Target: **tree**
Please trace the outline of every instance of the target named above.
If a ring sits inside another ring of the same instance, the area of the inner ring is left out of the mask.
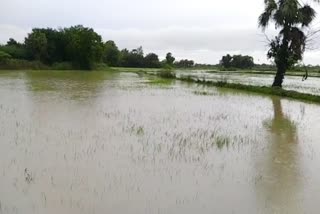
[[[32,59],[40,61],[44,59],[47,55],[47,39],[45,34],[43,33],[38,29],[33,29],[31,33],[25,38],[25,42],[26,48]]]
[[[193,60],[183,59],[185,60],[181,60],[177,62],[176,61],[174,65],[179,68],[190,68],[194,66],[194,62]]]
[[[15,39],[11,38],[10,38],[7,43],[7,46],[16,46],[20,45]]]
[[[232,58],[231,67],[243,69],[249,69],[253,67],[254,66],[254,62],[253,57],[249,56],[235,55]]]
[[[143,50],[141,46],[136,49],[134,49],[131,51],[130,52],[126,49],[122,50],[121,53],[121,66],[126,67],[144,67],[144,59]]]
[[[104,62],[105,63],[110,66],[118,66],[119,64],[120,56],[120,52],[118,48],[114,42],[114,41],[109,40],[111,41],[107,41],[104,46],[103,60]]]
[[[50,28],[45,28],[47,29],[40,28],[42,29],[36,29],[37,31],[42,33],[45,34],[47,41],[47,52],[46,56],[41,61],[47,64],[51,64],[55,62],[61,62],[66,61],[66,47],[68,43],[66,39],[65,33],[63,29],[57,30]]]
[[[228,54],[225,56],[223,56],[220,62],[220,66],[221,65],[225,68],[231,68],[250,69],[254,66],[254,61],[253,57],[245,55],[246,56],[240,55],[235,55],[231,56]]]
[[[120,63],[119,61],[120,66],[125,67],[129,67],[129,63],[128,65],[129,59],[129,54],[130,56],[129,50],[125,48],[126,49],[121,50],[120,53]]]
[[[0,46],[0,51],[2,51],[8,53],[12,58],[17,59],[24,59],[26,60],[30,58],[30,57],[27,52],[25,45],[22,44],[11,38],[10,38],[6,45]]]
[[[102,40],[101,36],[96,33],[92,28],[88,28],[81,26],[83,25],[80,25],[69,28],[65,28],[64,31],[66,35],[66,38],[68,42],[66,47],[66,51],[67,59],[71,61],[76,68],[85,69],[92,69],[95,62],[99,62],[102,60],[103,46]]]
[[[220,62],[221,65],[225,68],[230,68],[231,66],[232,57],[228,54],[225,56],[223,56]]]
[[[160,62],[158,57],[159,56],[154,53],[150,53],[146,55],[144,59],[144,67],[151,68],[159,68],[160,66]]]
[[[172,56],[172,52],[171,54],[170,52],[166,54],[166,63],[171,66],[172,66],[175,60],[176,59]]]
[[[276,28],[280,29],[279,34],[270,43],[270,48],[267,54],[268,58],[272,58],[277,66],[277,71],[272,87],[282,87],[284,76],[287,70],[301,60],[306,46],[306,35],[303,30],[310,25],[315,18],[316,14],[315,10],[309,4],[302,4],[297,0],[264,0],[265,4],[265,9],[259,18],[259,27],[261,27],[264,31],[271,21],[275,23]],[[319,2],[318,0],[313,1]]]
[[[132,52],[132,54],[134,54],[138,55],[143,56],[144,54],[142,46],[140,46],[136,49],[134,49],[130,52]]]

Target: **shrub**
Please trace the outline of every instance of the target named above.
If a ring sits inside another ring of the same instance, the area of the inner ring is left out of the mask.
[[[52,69],[55,70],[72,70],[73,68],[73,67],[72,63],[68,62],[58,62],[60,63],[55,63],[52,65]]]
[[[0,69],[11,69],[15,70],[24,69],[34,69],[37,70],[46,69],[50,68],[39,61],[33,61],[14,59],[10,59],[10,58],[5,60],[1,62],[0,63]]]
[[[163,78],[171,79],[176,78],[176,75],[174,71],[170,70],[162,70],[158,72],[157,75]]]
[[[11,55],[3,51],[0,51],[0,62],[3,62],[11,58]]]

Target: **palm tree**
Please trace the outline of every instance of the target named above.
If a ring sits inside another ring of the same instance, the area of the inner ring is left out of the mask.
[[[315,19],[316,13],[314,9],[310,5],[301,3],[299,0],[264,0],[265,5],[265,9],[259,18],[259,27],[265,30],[270,22],[275,22],[275,27],[280,29],[279,34],[270,43],[270,48],[267,55],[269,59],[272,58],[277,66],[277,71],[272,87],[282,87],[282,84],[286,71],[292,66],[302,59],[305,50],[307,37],[304,31],[311,23]],[[320,2],[320,0],[312,0],[316,2]]]

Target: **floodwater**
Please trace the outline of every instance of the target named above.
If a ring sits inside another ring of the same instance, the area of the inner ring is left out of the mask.
[[[213,81],[225,81],[229,83],[236,83],[249,85],[262,86],[271,86],[273,82],[275,75],[263,74],[252,74],[237,72],[229,72],[215,73],[211,73],[206,70],[195,70],[191,71],[181,70],[177,72],[179,76],[190,76],[196,79],[203,79]],[[285,76],[283,84],[283,88],[289,90],[294,90],[299,92],[312,94],[315,95],[320,95],[320,77],[310,77],[306,80],[302,82],[302,76]]]
[[[239,214],[258,213],[319,214],[318,204],[320,197],[320,105],[230,90],[224,90],[176,81],[159,81],[131,73],[75,72],[18,72],[0,72],[0,213],[9,214],[13,213],[30,214],[45,213],[52,214],[125,213],[144,213],[187,214],[200,213]]]

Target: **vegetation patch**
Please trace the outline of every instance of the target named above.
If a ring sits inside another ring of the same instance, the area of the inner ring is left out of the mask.
[[[253,92],[264,94],[273,95],[290,98],[320,103],[320,96],[305,93],[301,93],[296,91],[288,90],[283,89],[279,87],[254,86],[250,85],[246,85],[234,83],[229,83],[222,81],[218,81],[218,82],[203,80],[197,79],[193,79],[189,77],[182,77],[176,79],[183,81],[196,83],[203,84],[210,86],[220,87],[225,88],[235,89]]]
[[[176,77],[176,75],[174,71],[170,69],[165,69],[167,70],[159,70],[161,71],[157,72],[157,75],[161,77],[162,78],[171,79],[175,79]]]

